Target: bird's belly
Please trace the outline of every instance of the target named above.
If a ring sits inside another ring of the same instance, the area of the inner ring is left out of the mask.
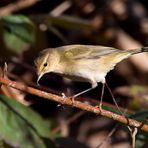
[[[95,79],[97,82],[101,82],[104,83],[105,81],[106,73],[100,73],[102,72],[98,73],[95,75]]]
[[[76,74],[77,75],[64,74],[59,74],[62,76],[66,78],[70,79],[74,81],[85,82],[89,82],[89,78],[82,75]]]
[[[104,79],[106,75],[106,73],[102,72],[102,69],[100,69],[99,62],[99,60],[88,60],[86,61],[78,61],[80,62],[76,64],[78,65],[73,65],[69,68],[68,69],[65,65],[64,73],[58,73],[62,76],[75,81],[86,82],[104,82]]]
[[[74,81],[85,82],[90,82],[94,81],[99,82],[104,82],[106,74],[104,73],[100,73],[97,71],[88,71],[86,70],[82,71],[82,70],[78,72],[73,75],[68,74],[64,74],[64,76],[62,73],[62,76],[72,80]]]

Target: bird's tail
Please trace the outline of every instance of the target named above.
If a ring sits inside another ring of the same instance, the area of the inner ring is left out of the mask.
[[[148,47],[141,47],[141,48],[130,50],[128,51],[131,51],[132,54],[136,54],[144,52],[148,52]]]

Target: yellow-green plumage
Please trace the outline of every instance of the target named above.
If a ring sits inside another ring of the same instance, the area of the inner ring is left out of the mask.
[[[39,76],[39,77],[38,81],[45,73],[51,72],[59,74],[65,77],[67,77],[73,80],[79,81],[83,81],[91,83],[93,88],[97,86],[97,82],[105,83],[105,77],[108,72],[113,69],[115,65],[124,59],[129,57],[130,55],[142,52],[148,51],[148,48],[146,47],[133,50],[127,50],[125,51],[117,49],[110,47],[99,46],[87,45],[66,45],[68,46],[64,46],[55,48],[47,49],[42,52],[42,55],[37,58],[36,62],[37,72]]]

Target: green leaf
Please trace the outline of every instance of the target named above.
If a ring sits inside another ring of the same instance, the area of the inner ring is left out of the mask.
[[[51,25],[59,26],[67,29],[82,29],[86,30],[84,29],[90,30],[94,29],[93,25],[89,22],[91,21],[86,20],[76,17],[72,16],[68,16],[64,15],[56,17],[55,16],[47,15],[46,16],[40,15],[39,18],[44,21],[49,23]]]
[[[93,27],[90,23],[90,22],[76,17],[68,16],[64,16],[56,17],[50,16],[46,18],[50,21],[48,22],[50,22],[54,25],[57,25],[65,28],[74,29],[93,29]]]
[[[46,145],[42,137],[49,137],[50,133],[49,123],[45,121],[36,113],[29,108],[23,105],[12,99],[7,98],[6,96],[0,95],[0,137],[8,143],[12,145],[12,146],[24,148],[46,148]],[[51,143],[52,143],[49,138],[48,142]]]
[[[23,23],[33,25],[32,21],[27,17],[23,15],[9,15],[2,17],[2,20],[6,21],[5,22],[17,24],[22,24]]]
[[[103,109],[110,111],[117,114],[121,115],[121,114],[117,108],[116,106],[112,107],[108,105],[103,105]],[[123,112],[125,116],[129,116],[130,114],[127,112],[121,111]]]
[[[2,18],[1,17],[4,26],[4,30],[3,35],[4,41],[7,47],[8,48],[16,53],[21,53],[25,50],[28,49],[29,46],[34,43],[35,39],[35,27],[31,20],[27,17],[22,15],[8,15],[10,16],[6,16]]]
[[[14,34],[11,33],[7,31],[5,31],[3,35],[3,39],[5,43],[7,48],[12,51],[18,54],[22,54],[21,53],[29,48],[29,44],[25,42],[20,38]]]
[[[144,110],[142,111],[136,112],[136,113],[130,116],[130,118],[137,119],[135,120],[144,121],[147,117],[148,119],[148,110]]]

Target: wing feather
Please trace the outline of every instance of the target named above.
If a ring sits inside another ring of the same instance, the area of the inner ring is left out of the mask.
[[[110,47],[101,46],[85,45],[66,45],[68,46],[63,46],[58,48],[60,52],[61,51],[62,52],[64,57],[72,60],[79,59],[94,59],[102,57],[102,56],[107,55],[113,53],[119,52],[120,50]]]

